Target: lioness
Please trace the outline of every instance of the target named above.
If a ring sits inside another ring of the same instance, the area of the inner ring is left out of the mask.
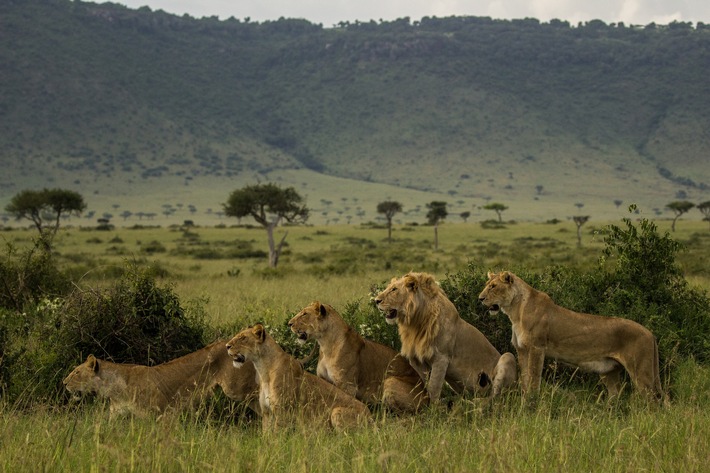
[[[461,319],[456,308],[436,282],[432,275],[424,273],[408,273],[402,277],[393,279],[385,290],[376,296],[375,301],[378,308],[385,316],[388,323],[397,325],[402,346],[400,351],[425,381],[430,400],[434,401],[439,399],[443,384],[445,379],[457,393],[465,389],[477,392],[489,389],[488,385],[492,384],[491,397],[497,396],[502,390],[515,382],[517,374],[515,359],[511,353],[501,355],[478,329]]]
[[[577,366],[581,369],[599,374],[610,395],[617,395],[620,391],[622,370],[625,369],[638,389],[659,400],[664,398],[660,381],[657,343],[652,333],[640,324],[627,319],[578,313],[556,305],[546,293],[536,290],[512,273],[505,271],[498,274],[488,273],[488,282],[478,298],[494,315],[500,311],[507,314],[512,323],[512,344],[517,349],[521,372],[522,389],[524,393],[539,391],[544,360],[546,356]]]
[[[262,413],[262,426],[265,431],[275,427],[286,427],[299,421],[328,424],[339,430],[361,424],[372,418],[367,407],[360,401],[331,384],[304,370],[300,363],[285,352],[266,331],[260,323],[239,332],[226,345],[235,367],[240,368],[249,361],[253,362],[258,376],[259,388],[259,400]]]
[[[427,399],[423,383],[414,369],[392,348],[364,338],[348,325],[332,306],[316,301],[304,308],[289,321],[288,325],[297,336],[299,343],[304,343],[309,339],[315,339],[320,346],[317,370],[317,375],[364,402],[372,404],[382,401],[389,409],[400,412],[413,412],[426,403]]]
[[[197,402],[205,398],[218,384],[229,398],[239,401],[246,401],[255,412],[259,412],[257,397],[258,386],[254,366],[250,362],[240,372],[234,369],[231,359],[224,348],[225,340],[220,340],[187,355],[153,367],[134,364],[121,364],[99,359],[92,355],[74,369],[63,381],[67,390],[76,395],[84,393],[97,393],[100,397],[109,398],[111,416],[124,413],[130,413],[141,416],[151,413],[163,413],[167,408],[183,408],[191,401]]]

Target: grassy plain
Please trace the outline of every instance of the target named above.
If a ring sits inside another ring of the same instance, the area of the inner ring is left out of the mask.
[[[573,472],[606,471],[707,471],[710,448],[710,369],[688,361],[664,385],[672,395],[672,406],[660,409],[643,405],[634,397],[613,404],[598,399],[602,389],[563,383],[545,385],[536,409],[522,403],[517,393],[511,393],[488,410],[478,399],[456,399],[449,409],[432,408],[415,417],[395,418],[376,412],[376,423],[367,429],[341,434],[314,429],[262,434],[258,421],[242,418],[225,420],[205,413],[150,419],[120,419],[108,422],[108,410],[99,402],[74,409],[43,407],[29,413],[0,402],[0,471],[21,471],[409,471]],[[238,246],[248,252],[266,251],[266,234],[261,228],[155,228],[103,230],[64,228],[55,240],[58,256],[77,273],[77,285],[91,287],[108,283],[128,259],[156,265],[183,301],[204,300],[209,324],[218,325],[260,320],[278,324],[315,298],[338,307],[369,298],[370,286],[410,270],[426,270],[443,279],[471,262],[494,270],[519,267],[543,268],[551,264],[573,265],[593,271],[604,246],[601,224],[591,222],[583,227],[582,247],[577,247],[576,228],[570,221],[556,224],[508,224],[502,229],[483,229],[479,223],[443,224],[439,229],[439,250],[434,252],[432,226],[396,226],[391,244],[384,228],[340,225],[282,228],[278,232],[288,231],[288,246],[277,271],[266,269],[266,258],[223,257]],[[710,233],[706,222],[679,221],[674,237],[688,245],[678,258],[691,284],[710,290]],[[31,242],[32,231],[3,232],[2,238],[20,245]],[[661,233],[670,228],[669,221],[658,221]]]

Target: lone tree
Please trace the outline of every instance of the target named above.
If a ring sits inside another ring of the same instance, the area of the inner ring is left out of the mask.
[[[448,214],[447,209],[447,203],[442,201],[433,201],[425,205],[429,210],[426,215],[427,220],[429,224],[434,226],[434,247],[435,251],[438,250],[438,225],[441,220],[445,219]]]
[[[588,221],[590,217],[588,216],[572,216],[573,220],[575,223],[577,227],[577,246],[580,247],[582,246],[581,241],[581,227]]]
[[[486,204],[483,208],[487,210],[492,210],[496,212],[498,216],[498,221],[502,223],[502,212],[508,209],[508,207],[503,204],[494,202],[492,203]]]
[[[703,220],[708,221],[710,224],[710,201],[706,201],[706,202],[701,203],[696,206],[698,210],[702,211],[701,212],[704,216]]]
[[[380,202],[377,206],[377,212],[384,215],[387,220],[388,234],[388,242],[391,242],[392,224],[392,219],[396,213],[401,212],[403,208],[401,203],[396,201],[386,201]]]
[[[672,228],[671,226],[672,231],[675,231],[675,225],[678,218],[683,214],[687,212],[694,207],[694,204],[688,201],[673,201],[665,206],[676,214],[672,222]]]
[[[459,215],[466,224],[468,218],[470,217],[471,213],[470,211],[463,211],[465,212],[461,212]]]
[[[15,195],[4,210],[15,216],[17,220],[24,218],[32,221],[39,233],[45,248],[50,249],[52,241],[58,230],[62,215],[79,215],[85,210],[86,206],[82,196],[76,192],[57,188],[56,189],[44,189],[40,191],[24,190]]]
[[[277,267],[280,254],[288,232],[286,232],[277,245],[275,242],[273,232],[282,220],[295,224],[305,222],[309,215],[309,210],[305,205],[303,199],[292,186],[284,189],[274,184],[268,183],[252,185],[233,191],[230,195],[226,204],[223,204],[224,212],[226,216],[241,218],[246,216],[250,216],[267,230],[269,249],[269,265],[272,269]]]

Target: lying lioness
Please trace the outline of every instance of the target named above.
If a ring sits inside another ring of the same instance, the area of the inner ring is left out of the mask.
[[[262,413],[262,426],[265,431],[276,428],[292,425],[300,421],[310,425],[314,422],[331,426],[339,430],[363,424],[372,418],[368,408],[360,401],[331,384],[304,370],[300,363],[285,352],[266,331],[260,323],[238,332],[226,345],[235,367],[240,368],[249,361],[253,362],[257,373],[260,391],[259,400]]]
[[[364,402],[372,404],[382,401],[389,409],[400,412],[413,412],[427,403],[427,399],[423,383],[416,372],[403,357],[390,347],[365,339],[349,326],[332,306],[316,301],[303,309],[289,321],[288,325],[297,336],[300,343],[304,343],[309,339],[315,339],[320,346],[317,370],[318,376],[334,384],[341,389]]]
[[[213,391],[215,386],[219,385],[227,396],[238,401],[247,401],[252,409],[259,413],[257,398],[258,386],[253,365],[249,362],[240,373],[232,365],[232,361],[224,348],[224,341],[220,340],[190,354],[153,367],[134,364],[119,364],[97,358],[93,355],[89,355],[86,361],[76,367],[63,381],[67,390],[76,395],[84,393],[95,393],[101,397],[109,398],[111,416],[124,413],[130,413],[141,416],[151,413],[161,413],[170,408],[181,408],[191,403],[202,400]]]
[[[523,393],[538,392],[540,385],[544,358],[549,357],[577,366],[583,370],[599,373],[611,396],[618,394],[621,388],[621,376],[625,368],[638,390],[658,400],[664,399],[660,381],[657,343],[652,333],[640,324],[627,319],[578,313],[556,305],[547,294],[535,289],[510,272],[502,272],[498,274],[488,273],[488,282],[478,298],[494,314],[501,311],[507,314],[512,323],[512,343],[518,352]]]

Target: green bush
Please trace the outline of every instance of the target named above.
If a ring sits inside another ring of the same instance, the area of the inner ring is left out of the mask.
[[[63,400],[65,395],[61,381],[73,367],[83,361],[89,353],[115,362],[155,365],[189,353],[204,346],[205,324],[201,301],[196,301],[187,308],[183,307],[171,288],[157,286],[153,269],[130,266],[113,286],[104,289],[76,290],[66,298],[43,299],[23,313],[3,312],[0,321],[0,336],[5,337],[2,379],[2,387],[6,399],[19,405]]]
[[[54,256],[38,241],[31,247],[21,250],[8,243],[6,247],[6,252],[0,260],[0,307],[16,311],[21,313],[26,306],[38,303],[41,299],[57,297],[68,293],[72,285],[68,277],[58,269]]]

